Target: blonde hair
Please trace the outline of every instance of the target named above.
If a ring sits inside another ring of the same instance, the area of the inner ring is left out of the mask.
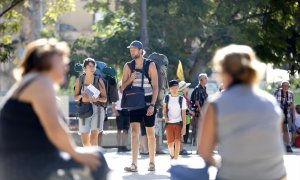
[[[234,81],[247,84],[258,84],[261,79],[262,75],[261,72],[265,71],[264,70],[262,64],[257,59],[255,53],[251,47],[244,45],[237,45],[233,44],[222,48],[218,50],[213,58],[214,67],[215,67],[218,72],[226,73],[233,77],[233,81]]]
[[[20,76],[23,76],[32,71],[46,71],[51,69],[51,63],[49,60],[52,56],[56,54],[68,57],[70,52],[70,50],[66,42],[60,42],[53,38],[49,38],[51,39],[39,39],[32,42],[27,45],[22,59],[18,67],[18,72],[16,72],[22,75]],[[68,61],[68,58],[65,59]]]

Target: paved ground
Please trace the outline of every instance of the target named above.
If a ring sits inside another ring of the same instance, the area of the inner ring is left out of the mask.
[[[117,148],[106,149],[106,153],[105,156],[112,171],[110,179],[113,180],[118,180],[122,179],[127,180],[147,180],[170,179],[170,175],[167,170],[171,167],[171,164],[177,163],[184,164],[188,164],[189,166],[200,167],[203,162],[201,158],[196,155],[195,147],[191,147],[189,144],[183,147],[193,154],[186,156],[181,156],[177,162],[171,161],[168,154],[164,155],[156,155],[156,172],[151,172],[147,171],[149,161],[148,156],[139,156],[138,161],[138,172],[134,173],[129,173],[124,171],[124,167],[131,164],[131,152],[125,153],[117,153]],[[300,165],[300,149],[294,149],[295,153],[286,155],[284,158],[287,171],[287,180],[293,180],[300,179],[300,173],[299,169]],[[209,168],[210,179],[214,179],[217,171],[216,168]],[[163,149],[167,152],[167,148]]]

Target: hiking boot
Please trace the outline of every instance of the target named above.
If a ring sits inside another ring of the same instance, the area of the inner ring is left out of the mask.
[[[290,145],[287,145],[286,148],[286,152],[291,153],[293,153],[293,151]]]
[[[130,165],[132,166],[126,167],[123,169],[127,172],[137,172],[138,170],[137,171],[137,166],[133,163]]]
[[[152,161],[151,163],[150,161],[148,171],[155,171],[155,165]]]

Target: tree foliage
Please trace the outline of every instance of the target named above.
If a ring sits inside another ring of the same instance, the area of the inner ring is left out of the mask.
[[[254,0],[250,1],[236,0],[200,0],[196,1],[192,0],[174,0],[170,1],[166,0],[153,0],[147,1],[147,5],[149,40],[149,52],[155,51],[166,54],[169,57],[171,74],[175,74],[175,70],[179,59],[183,61],[186,78],[194,82],[198,73],[204,71],[208,71],[209,62],[214,53],[215,49],[231,43],[244,44],[252,46],[256,51],[261,60],[265,62],[272,62],[277,66],[290,70],[291,74],[300,70],[299,67],[300,46],[299,35],[300,10],[299,1],[274,0]],[[140,27],[140,5],[139,1],[130,2],[122,0],[120,9],[114,12],[108,9],[108,4],[98,6],[105,15],[104,19],[95,24],[93,29],[97,36],[100,37],[99,49],[93,53],[94,56],[105,61],[111,61],[115,64],[121,64],[128,56],[128,52],[125,47],[131,41],[135,39],[139,39]],[[91,9],[92,4],[88,4]]]
[[[14,59],[14,54],[15,44],[19,41],[17,37],[18,33],[20,33],[21,26],[20,25],[23,20],[29,17],[24,17],[24,9],[31,9],[30,0],[1,0],[0,7],[0,62],[10,61],[8,60]],[[63,12],[67,12],[75,10],[75,4],[74,0],[50,0],[46,1],[41,1],[45,3],[44,7],[46,12],[43,15],[43,24],[48,28],[52,26],[52,32],[45,28],[42,32],[41,30],[42,35],[47,36],[46,34],[54,35],[54,31],[55,27],[54,26],[57,19]],[[38,14],[37,12],[34,13]]]

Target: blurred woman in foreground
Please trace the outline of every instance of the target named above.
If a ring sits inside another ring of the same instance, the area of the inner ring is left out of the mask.
[[[105,160],[101,153],[95,151],[88,153],[82,153],[75,151],[75,145],[67,133],[56,103],[56,96],[54,88],[54,84],[62,84],[65,80],[65,74],[68,69],[67,65],[68,61],[69,49],[65,42],[59,42],[54,39],[40,39],[28,44],[23,58],[19,66],[19,71],[21,74],[21,78],[10,90],[2,101],[0,107],[0,179],[12,180],[23,179],[27,180],[46,179],[66,179],[74,177],[73,170],[77,170],[77,176],[82,178],[91,177],[96,178],[96,176],[100,177],[99,172],[99,168],[104,168],[102,172],[107,172],[108,170]],[[80,174],[80,171],[84,169],[83,164],[93,170],[92,173],[85,174],[86,176]],[[68,153],[63,160],[60,151]]]
[[[281,133],[282,112],[274,97],[256,86],[260,80],[261,64],[256,58],[254,51],[249,46],[239,45],[230,45],[217,51],[213,59],[215,67],[220,75],[226,91],[208,100],[202,123],[199,130],[199,141],[198,150],[203,159],[211,165],[217,165],[212,156],[215,145],[218,145],[220,155],[222,160],[217,175],[217,179],[284,179],[286,175],[283,158],[284,148]]]

